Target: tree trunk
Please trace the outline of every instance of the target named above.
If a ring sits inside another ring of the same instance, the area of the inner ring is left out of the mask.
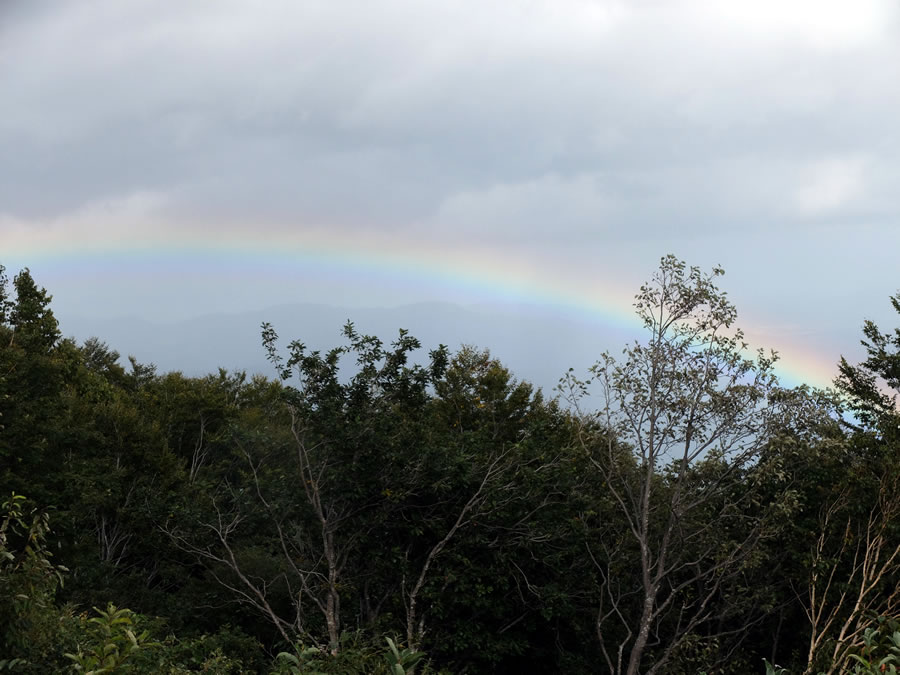
[[[652,615],[655,603],[656,592],[656,588],[651,588],[644,600],[639,630],[633,646],[630,652],[628,665],[626,675],[639,675],[639,670],[644,651],[649,638],[649,633],[652,621]]]

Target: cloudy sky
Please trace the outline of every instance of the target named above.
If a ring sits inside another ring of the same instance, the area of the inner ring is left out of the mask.
[[[796,370],[821,379],[840,354],[858,355],[859,326],[865,317],[894,325],[887,297],[900,289],[900,12],[891,0],[757,0],[750,2],[675,0],[307,0],[160,2],[145,0],[95,0],[80,3],[2,0],[0,18],[0,261],[13,271],[26,264],[54,295],[57,314],[163,319],[300,301],[375,306],[434,299],[468,304],[523,303],[570,305],[612,320],[666,252],[703,267],[724,266],[726,287],[755,342],[780,349]]]

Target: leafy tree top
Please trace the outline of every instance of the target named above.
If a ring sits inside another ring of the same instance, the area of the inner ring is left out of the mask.
[[[7,298],[5,287],[6,283],[4,268],[0,267],[0,307],[0,321],[7,322],[13,330],[12,340],[30,351],[47,353],[55,347],[61,336],[57,321],[50,307],[52,296],[47,293],[46,289],[37,286],[28,268],[24,269],[15,276],[13,283],[17,298],[13,302]]]
[[[864,322],[863,331],[865,338],[861,342],[867,353],[867,358],[859,365],[852,365],[842,356],[839,366],[840,376],[834,381],[838,388],[847,395],[849,407],[865,428],[876,430],[883,436],[895,438],[900,436],[900,412],[897,408],[897,395],[900,391],[900,326],[891,332],[883,332],[871,319]],[[900,292],[889,299],[893,306],[900,315]]]

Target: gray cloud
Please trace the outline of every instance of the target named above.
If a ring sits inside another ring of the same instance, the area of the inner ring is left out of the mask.
[[[578,230],[611,207],[629,227],[636,216],[651,230],[661,212],[697,204],[704,183],[714,197],[693,221],[735,222],[740,214],[782,218],[782,186],[768,184],[835,156],[869,156],[892,165],[900,160],[895,132],[900,58],[896,18],[886,3],[861,3],[850,21],[827,3],[808,16],[772,6],[730,16],[715,3],[605,3],[573,1],[562,3],[281,2],[260,6],[237,2],[166,5],[142,1],[20,7],[5,34],[0,90],[6,103],[0,126],[0,149],[18,160],[0,169],[0,204],[12,215],[56,214],[96,199],[139,190],[172,191],[188,212],[224,216],[242,211],[355,225],[442,222],[450,208],[495,222],[501,192],[511,219],[519,219],[518,231],[540,228],[537,217],[519,218],[515,213],[555,214],[557,228]],[[586,180],[597,188],[585,210],[558,208],[563,184],[585,191]],[[482,214],[474,204],[480,196],[489,212]]]

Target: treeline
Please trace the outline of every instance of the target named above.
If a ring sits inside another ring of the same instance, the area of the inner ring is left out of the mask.
[[[781,388],[773,374],[774,354],[746,353],[733,308],[710,275],[668,256],[635,299],[647,336],[615,358],[605,353],[589,374],[569,373],[552,399],[519,380],[485,350],[438,347],[422,359],[418,342],[404,331],[389,345],[345,325],[341,345],[325,353],[279,342],[275,327],[264,325],[261,339],[278,376],[273,379],[223,371],[198,378],[131,361],[127,367],[102,340],[63,340],[46,293],[24,269],[11,280],[0,274],[0,672],[291,673],[875,673],[900,663],[900,417],[888,390],[900,388],[900,334],[865,324],[868,359],[857,367],[841,360],[837,392]]]

